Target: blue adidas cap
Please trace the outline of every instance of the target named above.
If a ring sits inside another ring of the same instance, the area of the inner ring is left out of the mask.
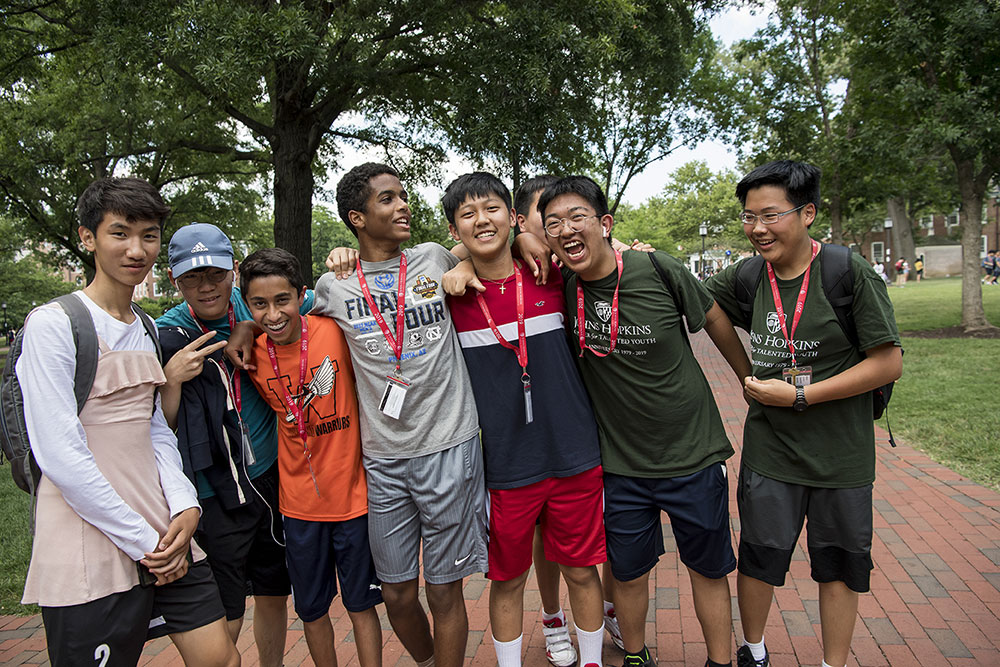
[[[168,263],[175,279],[189,270],[209,267],[215,267],[229,270],[233,269],[233,251],[231,243],[227,236],[216,226],[208,223],[193,223],[177,230],[171,238],[168,248]]]

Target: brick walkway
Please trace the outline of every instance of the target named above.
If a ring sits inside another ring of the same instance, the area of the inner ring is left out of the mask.
[[[885,433],[879,429],[875,499],[872,592],[861,597],[849,665],[1000,665],[1000,494],[970,482],[902,443],[894,450],[887,445]],[[647,637],[660,665],[704,665],[706,654],[692,604],[690,585],[668,537],[667,550],[650,579],[651,610],[647,619]],[[766,634],[773,665],[821,664],[817,588],[810,578],[803,537],[794,557],[787,585],[777,591]],[[745,408],[734,376],[703,333],[691,339],[713,388],[730,438],[739,451]],[[0,617],[0,664],[47,663],[40,617]],[[483,576],[467,579],[464,590],[470,623],[468,664],[485,667],[496,664],[488,624],[488,586]],[[525,667],[546,666],[537,589],[531,579],[525,601]],[[332,610],[341,666],[358,664],[348,618],[337,598]],[[290,624],[285,665],[312,664],[297,620]],[[383,613],[385,667],[414,665],[392,633]],[[142,665],[181,664],[168,639],[148,643]],[[238,643],[245,666],[258,664],[251,631],[246,625]],[[735,503],[735,483],[739,454],[729,462],[734,538],[739,529]],[[606,640],[605,664],[620,665],[622,653]],[[734,640],[741,636],[734,596]],[[564,606],[569,608],[563,585]]]

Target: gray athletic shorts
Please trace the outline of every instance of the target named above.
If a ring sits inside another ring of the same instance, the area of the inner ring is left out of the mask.
[[[810,558],[812,579],[820,583],[843,581],[851,590],[861,593],[869,591],[873,526],[872,511],[872,484],[854,488],[826,488],[810,487],[778,481],[756,473],[743,464],[738,482],[737,497],[741,526],[738,567],[741,573],[775,586],[782,586],[803,524],[807,520],[807,546]]]
[[[367,475],[370,547],[378,576],[383,583],[398,583],[418,578],[422,539],[424,580],[431,584],[446,584],[487,569],[486,519],[486,494],[480,441],[478,435],[468,441],[442,451],[415,458],[397,459],[362,457]]]

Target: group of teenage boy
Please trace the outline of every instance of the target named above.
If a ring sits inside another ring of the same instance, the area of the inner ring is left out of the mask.
[[[233,665],[247,595],[254,595],[254,633],[261,665],[281,665],[290,593],[315,665],[337,664],[329,606],[340,588],[362,667],[381,666],[382,630],[374,607],[383,602],[392,629],[418,666],[454,667],[463,663],[468,631],[462,579],[478,571],[490,578],[490,621],[499,667],[521,664],[524,587],[535,552],[549,662],[562,667],[578,661],[558,594],[560,572],[567,584],[581,667],[601,666],[604,628],[625,651],[625,667],[655,665],[645,640],[649,574],[664,551],[660,512],[667,511],[680,559],[688,571],[710,665],[731,664],[730,574],[736,567],[743,638],[738,665],[769,665],[763,634],[775,586],[782,585],[805,518],[813,578],[818,582],[825,666],[847,662],[859,594],[869,587],[875,452],[870,391],[901,375],[899,339],[884,283],[860,256],[852,256],[855,343],[845,334],[821,286],[822,246],[808,236],[819,202],[819,170],[786,160],[754,169],[737,187],[745,233],[765,261],[749,318],[737,300],[735,266],[701,284],[681,263],[662,252],[634,252],[610,238],[614,221],[600,186],[583,176],[531,178],[512,198],[504,183],[483,171],[464,175],[449,185],[441,201],[456,248],[427,243],[400,250],[410,236],[411,211],[396,170],[370,162],[350,170],[337,187],[338,211],[360,247],[331,251],[329,272],[309,291],[295,256],[276,248],[257,250],[237,264],[229,238],[209,223],[184,226],[169,240],[169,274],[185,301],[157,319],[164,365],[130,297],[155,262],[167,208],[154,188],[140,179],[102,179],[89,186],[78,204],[81,242],[95,255],[96,277],[78,296],[92,314],[101,346],[94,389],[79,415],[73,393],[75,346],[68,317],[56,306],[41,307],[28,318],[18,367],[33,453],[41,470],[35,538],[24,601],[41,604],[52,664],[135,665],[146,639],[168,634],[190,665]],[[731,548],[726,460],[735,453],[687,336],[704,328],[738,377],[749,405],[738,488],[740,519],[739,560]],[[750,359],[730,321],[749,330]],[[434,631],[419,597],[421,573]],[[603,585],[596,566],[607,561]]]

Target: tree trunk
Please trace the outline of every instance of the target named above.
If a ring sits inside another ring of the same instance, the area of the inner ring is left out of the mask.
[[[980,253],[982,229],[981,216],[985,187],[977,182],[973,161],[952,151],[953,159],[955,163],[961,200],[960,221],[962,229],[962,313],[961,324],[966,332],[991,326],[985,316],[982,297],[982,286],[980,280]]]
[[[887,204],[888,214],[893,223],[892,234],[893,262],[896,258],[901,257],[908,261],[912,269],[916,257],[915,246],[911,224],[906,211],[905,200],[899,196],[893,196],[888,199]]]
[[[830,226],[831,240],[833,244],[843,244],[842,205],[840,191],[840,182],[839,175],[834,172],[833,179],[833,191],[829,199]]]
[[[309,147],[309,135],[308,130],[292,126],[279,125],[276,129],[277,137],[272,143],[272,150],[274,170],[273,192],[274,198],[274,236],[276,246],[289,251],[299,260],[303,273],[303,278],[310,287],[313,283],[311,225],[314,178],[311,166],[313,157]]]

